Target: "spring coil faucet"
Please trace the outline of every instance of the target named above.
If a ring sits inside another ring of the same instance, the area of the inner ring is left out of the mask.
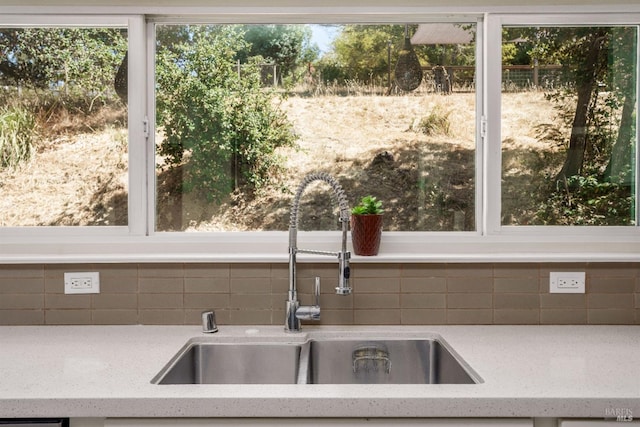
[[[350,253],[347,249],[347,236],[349,221],[349,206],[344,191],[338,182],[330,174],[320,172],[310,174],[305,177],[297,189],[291,206],[289,230],[289,284],[288,299],[286,306],[285,331],[290,332],[300,332],[300,320],[318,320],[320,316],[319,296],[320,296],[319,282],[317,278],[314,290],[316,304],[312,306],[300,306],[297,295],[296,270],[296,253],[303,253],[319,255],[337,256],[339,267],[338,285],[335,289],[338,295],[349,295],[352,290],[349,284],[350,268],[349,263]],[[339,220],[342,228],[342,240],[340,252],[335,252],[301,249],[297,248],[298,212],[301,198],[308,185],[315,181],[323,181],[330,185],[338,204],[340,212]]]

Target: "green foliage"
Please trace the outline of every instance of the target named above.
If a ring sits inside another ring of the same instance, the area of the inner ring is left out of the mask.
[[[0,167],[13,167],[22,162],[26,161],[31,157],[35,124],[35,118],[27,109],[20,107],[2,107],[0,110]]]
[[[354,215],[378,215],[383,213],[382,202],[378,200],[373,196],[369,195],[364,197],[363,197],[358,205],[352,208],[351,213]]]
[[[334,41],[334,53],[336,62],[342,67],[348,70],[348,74],[351,79],[368,82],[373,78],[386,78],[389,69],[388,56],[388,42],[396,43],[396,47],[393,51],[392,63],[396,63],[397,51],[403,46],[404,34],[404,25],[359,25],[346,25]]]
[[[304,69],[303,65],[317,59],[318,51],[310,46],[312,33],[308,26],[298,25],[264,25],[248,24],[241,26],[247,46],[245,50],[238,52],[238,59],[246,63],[250,57],[261,57],[269,62],[274,61],[280,68],[280,81],[297,79],[296,70]]]
[[[544,225],[606,225],[610,226],[619,225],[634,225],[634,200],[629,187],[617,182],[603,182],[602,177],[594,175],[587,176],[573,176],[569,178],[550,193],[550,197],[540,205],[536,215],[537,221]]]
[[[164,132],[165,137],[158,151],[170,166],[187,165],[183,186],[185,191],[199,190],[211,200],[220,199],[242,184],[252,190],[262,188],[275,176],[281,162],[276,153],[277,147],[294,145],[294,135],[285,114],[274,105],[274,95],[260,87],[260,71],[255,61],[244,65],[241,78],[237,72],[236,53],[248,47],[237,27],[225,26],[195,26],[190,28],[190,42],[179,41],[168,46],[159,46],[157,64],[157,124]]]
[[[58,97],[65,101],[71,101],[88,109],[97,101],[104,101],[114,95],[113,83],[116,71],[127,49],[126,30],[107,28],[0,28],[0,51],[4,52],[0,60],[0,82],[5,85],[30,89],[43,89],[58,92]]]

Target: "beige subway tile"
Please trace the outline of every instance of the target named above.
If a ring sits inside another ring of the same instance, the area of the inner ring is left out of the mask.
[[[493,278],[478,277],[476,278],[447,278],[447,289],[449,293],[479,293],[484,292],[489,293],[493,293]]]
[[[267,279],[271,277],[271,268],[270,264],[231,264],[230,269],[230,278],[262,278]]]
[[[588,263],[583,263],[577,262],[573,263],[569,262],[560,262],[556,263],[544,263],[540,264],[540,279],[548,279],[551,272],[586,272],[588,267]]]
[[[539,293],[539,281],[538,277],[533,277],[517,278],[512,277],[508,278],[494,278],[494,290],[498,293]]]
[[[533,279],[537,279],[539,276],[539,266],[534,263],[507,263],[503,264],[494,264],[494,277],[499,278]]]
[[[354,310],[354,324],[361,325],[399,325],[401,321],[399,309],[367,309],[365,310]]]
[[[64,294],[64,277],[62,274],[58,277],[54,277],[50,276],[45,277],[44,284],[44,292],[52,294]]]
[[[48,264],[44,266],[44,274],[45,279],[51,279],[58,280],[63,282],[64,278],[64,273],[73,272],[99,272],[99,266],[102,264]]]
[[[635,310],[636,324],[640,325],[640,309],[637,309]]]
[[[404,277],[400,279],[401,293],[445,293],[447,290],[447,280],[443,277]]]
[[[31,294],[36,293],[44,293],[44,278],[33,278],[25,277],[23,278],[0,278],[0,295],[7,294],[27,293]]]
[[[493,324],[493,309],[447,309],[447,324]]]
[[[496,293],[494,296],[494,309],[515,309],[526,310],[539,309],[540,305],[540,296],[537,292],[536,294],[518,293],[510,294],[506,293]]]
[[[80,309],[84,308],[89,309],[91,306],[91,294],[71,294],[67,295],[63,294],[45,294],[45,307],[48,309]]]
[[[446,264],[433,263],[435,264],[403,264],[401,271],[401,277],[406,278],[447,278],[447,268]]]
[[[231,324],[238,325],[268,325],[272,324],[272,314],[270,310],[260,310],[245,309],[241,310],[230,310],[230,320]],[[284,321],[284,315],[283,317],[283,323]]]
[[[588,277],[587,282],[587,291],[590,293],[631,293],[635,291],[636,281],[636,277]]]
[[[0,279],[44,279],[44,265],[40,264],[23,264],[25,265],[18,264],[16,265],[10,264],[6,265],[0,265]]]
[[[447,307],[450,309],[489,309],[493,307],[493,295],[486,293],[477,294],[469,293],[459,294],[447,294]]]
[[[540,308],[557,309],[565,308],[572,309],[577,309],[586,308],[587,304],[586,294],[553,294],[547,293],[545,294],[540,294]]]
[[[589,264],[587,272],[589,277],[593,278],[598,277],[610,278],[617,277],[619,278],[623,277],[630,278],[637,277],[638,265],[637,263],[596,263],[592,264]]]
[[[97,294],[91,295],[92,301],[92,309],[109,310],[119,309],[124,310],[137,310],[138,306],[138,294]]]
[[[271,310],[271,324],[274,325],[279,325],[283,326],[285,322],[285,314],[284,307],[279,305],[278,308],[275,308]],[[320,324],[317,322],[312,322],[313,325]],[[322,313],[321,318],[325,315],[323,314]],[[329,313],[333,310],[328,310]],[[282,309],[279,308],[282,307]]]
[[[559,324],[557,325],[580,324],[587,324],[587,309],[559,309],[540,309],[540,323],[550,325]]]
[[[101,281],[106,278],[112,279],[133,278],[138,278],[138,268],[137,264],[105,264],[99,266],[98,272],[100,273],[100,277]]]
[[[272,310],[280,309],[284,310],[286,302],[289,297],[285,294],[272,294],[270,297]],[[301,300],[301,305],[308,305],[316,301],[310,297],[306,297]],[[321,298],[321,306],[324,310],[324,308],[330,308]],[[298,299],[300,300],[300,295]]]
[[[44,325],[44,310],[0,310],[0,325]]]
[[[399,278],[401,275],[401,268],[400,264],[381,264],[375,263],[371,264],[365,263],[360,264],[353,264],[351,269],[352,271],[352,277],[360,279],[361,278]]]
[[[629,309],[634,308],[634,294],[593,294],[587,294],[588,309]]]
[[[324,325],[353,325],[354,319],[353,310],[334,310],[330,309],[326,310],[323,307],[319,324]],[[284,322],[284,313],[282,318]],[[312,324],[316,324],[315,322]]]
[[[231,294],[230,297],[229,308],[233,310],[234,309],[249,310],[267,310],[271,309],[271,299],[264,295],[258,294]]]
[[[229,278],[199,277],[186,277],[184,283],[185,293],[230,293],[230,282]]]
[[[400,307],[399,296],[398,294],[355,294],[353,302],[355,309],[395,309]]]
[[[230,281],[230,293],[235,294],[267,294],[271,293],[271,279],[262,277],[255,278],[251,277],[244,277],[238,278],[232,277]]]
[[[180,277],[168,277],[164,278],[139,278],[139,293],[152,293],[156,294],[161,293],[184,293],[184,279]]]
[[[512,324],[514,325],[518,324],[533,325],[539,324],[540,320],[540,311],[536,309],[494,309],[493,320],[494,324],[504,324],[508,325]]]
[[[471,278],[475,279],[486,278],[493,278],[493,266],[490,264],[448,264],[447,267],[447,277],[452,278]]]
[[[117,294],[130,293],[130,294],[138,292],[138,277],[112,276],[108,276],[106,277],[100,276],[100,293],[112,293]]]
[[[636,308],[640,308],[640,293],[636,293],[635,295],[634,293],[634,300],[635,302],[634,307]]]
[[[86,325],[91,324],[91,311],[87,309],[47,309],[45,312],[45,324],[50,325]]]
[[[182,325],[185,321],[185,314],[183,310],[175,309],[144,309],[139,311],[139,323],[145,325]]]
[[[289,264],[280,263],[278,264],[271,264],[271,272],[270,277],[273,279],[288,279],[289,273]]]
[[[92,324],[99,325],[133,325],[138,324],[138,310],[118,309],[100,309],[96,310],[92,310]]]
[[[185,294],[184,299],[184,309],[199,309],[203,310],[210,309],[225,309],[229,307],[229,300],[230,298],[228,294]]]
[[[588,324],[613,324],[630,325],[635,323],[635,309],[588,309]]]
[[[446,324],[447,321],[446,310],[442,309],[403,309],[401,311],[401,324],[406,325],[435,325]]]
[[[289,282],[287,278],[271,278],[271,293],[278,294],[287,293],[289,286]],[[321,292],[325,291],[324,287],[330,288],[331,283],[325,281],[323,284],[321,281]]]
[[[230,277],[230,265],[225,263],[207,263],[201,264],[184,264],[184,278],[214,278],[221,279]]]
[[[184,268],[183,264],[173,263],[169,263],[167,264],[140,264],[138,268],[138,278],[184,278]]]
[[[338,295],[334,293],[324,294],[324,292],[321,296],[321,307],[324,309],[346,310],[353,309],[354,305],[355,294],[347,295]],[[306,304],[312,300],[310,295],[304,299]],[[282,301],[286,300],[287,295],[285,294],[282,296],[284,297]]]
[[[40,309],[44,308],[44,296],[41,294],[3,294],[0,298],[0,310],[33,309]]]
[[[353,287],[354,293],[399,293],[400,289],[400,278],[359,278],[351,281]]]
[[[446,294],[400,294],[400,305],[402,309],[442,309],[446,308],[446,301],[447,297]]]
[[[139,309],[183,309],[183,294],[139,294],[138,299]]]

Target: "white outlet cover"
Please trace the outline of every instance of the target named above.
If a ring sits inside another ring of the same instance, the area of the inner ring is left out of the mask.
[[[585,272],[550,272],[550,287],[549,289],[550,293],[585,293],[585,288],[586,276]],[[563,285],[563,283],[568,283],[568,285]]]
[[[100,289],[99,272],[64,272],[64,288],[65,294],[96,294],[100,293]],[[87,283],[87,286],[81,287],[73,286],[75,281],[82,281],[83,283]]]

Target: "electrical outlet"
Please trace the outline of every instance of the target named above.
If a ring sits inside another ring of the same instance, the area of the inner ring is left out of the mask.
[[[585,293],[585,272],[550,272],[550,293]]]
[[[100,293],[99,272],[70,272],[68,273],[64,273],[64,284],[65,294],[81,294]]]

